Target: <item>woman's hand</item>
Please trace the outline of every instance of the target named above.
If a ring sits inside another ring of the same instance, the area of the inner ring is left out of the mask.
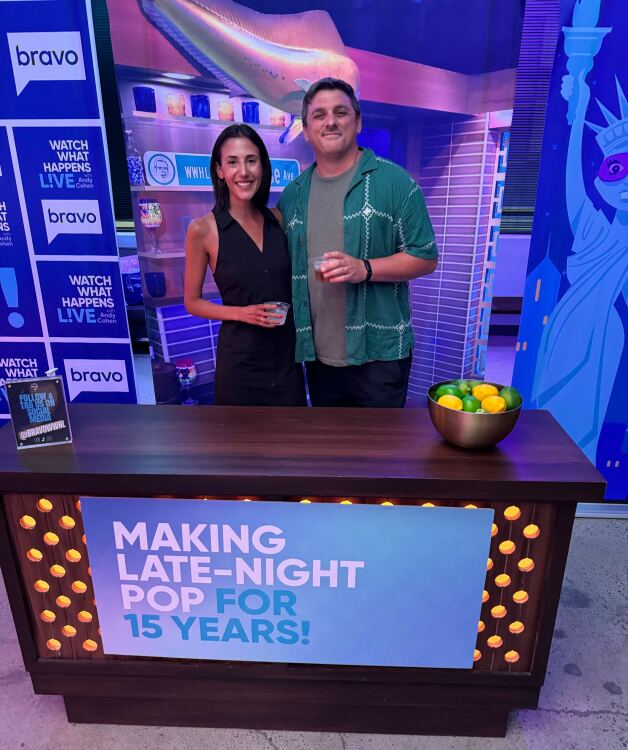
[[[264,303],[234,308],[237,322],[240,322],[267,328],[278,327],[283,316],[281,312],[276,312],[276,306],[272,304]]]

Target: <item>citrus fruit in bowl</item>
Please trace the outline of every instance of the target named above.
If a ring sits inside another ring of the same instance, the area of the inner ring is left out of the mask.
[[[428,411],[434,427],[445,440],[459,447],[474,449],[490,447],[495,445],[505,438],[514,428],[521,411],[523,400],[516,388],[499,384],[474,380],[455,379],[448,381],[442,381],[431,386],[428,391]]]

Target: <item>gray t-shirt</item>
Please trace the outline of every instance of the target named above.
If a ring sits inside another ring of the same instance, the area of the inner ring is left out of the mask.
[[[308,207],[307,234],[308,282],[314,345],[317,360],[330,366],[347,366],[345,338],[346,303],[346,283],[319,282],[316,278],[311,259],[331,251],[344,251],[344,200],[356,168],[355,163],[349,170],[337,176],[329,178],[320,177],[317,170],[313,171]]]

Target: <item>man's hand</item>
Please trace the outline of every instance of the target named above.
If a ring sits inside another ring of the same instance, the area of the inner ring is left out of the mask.
[[[334,283],[360,283],[366,280],[367,274],[366,266],[363,261],[340,251],[332,251],[324,254],[325,261],[321,267],[321,271],[325,280]]]

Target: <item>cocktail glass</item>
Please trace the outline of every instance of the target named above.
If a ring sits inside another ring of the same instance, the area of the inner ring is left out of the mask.
[[[149,234],[151,241],[149,252],[155,255],[160,254],[161,250],[159,246],[156,231],[161,226],[163,219],[162,209],[160,204],[156,199],[143,198],[139,200],[140,216],[140,221]]]

